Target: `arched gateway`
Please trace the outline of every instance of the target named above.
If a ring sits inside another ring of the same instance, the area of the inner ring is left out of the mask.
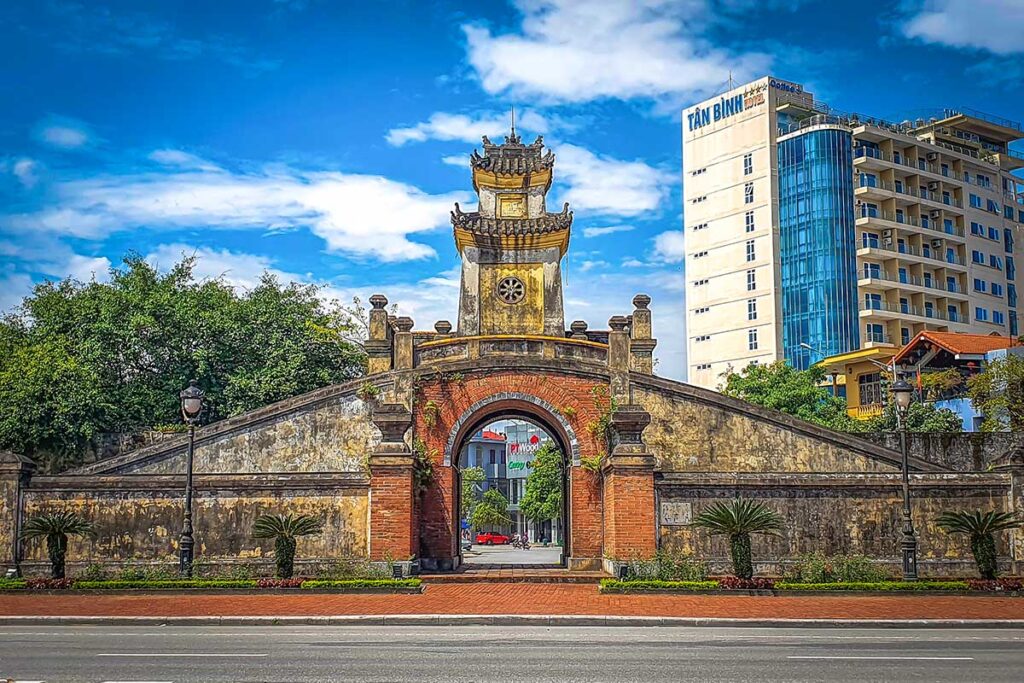
[[[453,233],[463,262],[457,328],[442,320],[430,331],[414,331],[411,318],[389,316],[385,296],[370,297],[369,377],[307,394],[199,429],[196,444],[196,534],[198,555],[208,561],[242,562],[270,554],[249,534],[253,518],[264,512],[303,512],[324,520],[325,534],[300,540],[299,559],[365,558],[442,571],[459,564],[457,452],[469,434],[496,416],[519,416],[538,422],[555,436],[567,457],[565,491],[568,569],[612,568],[615,561],[651,556],[659,546],[691,551],[716,562],[727,558],[725,545],[687,526],[692,517],[711,500],[740,496],[761,499],[786,517],[783,536],[756,540],[755,555],[780,564],[812,550],[898,558],[900,480],[897,453],[847,434],[839,434],[696,387],[653,376],[650,297],[636,295],[631,312],[610,318],[607,329],[593,330],[580,320],[565,326],[560,263],[568,247],[573,217],[567,206],[551,214],[544,205],[555,162],[539,140],[524,146],[514,131],[499,146],[484,138],[483,153],[469,160],[479,204],[474,212],[452,211]],[[26,557],[16,538],[22,518],[68,506],[96,522],[97,538],[72,542],[70,562],[156,561],[171,557],[180,524],[186,438],[177,437],[56,476],[35,476],[29,460],[0,452],[0,564],[44,562],[41,552]],[[952,474],[926,461],[913,459],[916,516],[922,527],[921,563],[954,570],[970,563],[965,545],[928,527],[941,509],[971,507],[1019,508],[1014,491],[1024,490],[1024,470],[1016,465],[988,473]],[[1024,537],[1018,535],[1008,551],[1024,554]]]

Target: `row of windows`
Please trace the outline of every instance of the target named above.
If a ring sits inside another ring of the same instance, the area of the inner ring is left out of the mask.
[[[986,237],[991,240],[1000,241],[1000,229],[990,226],[987,229],[987,233],[985,226],[977,222],[971,221],[970,231],[972,235],[976,235],[982,237]]]
[[[989,310],[983,307],[975,307],[975,320],[985,322],[989,321]],[[994,309],[991,312],[991,322],[1001,325],[1005,323],[1005,314],[1001,311]]]
[[[708,168],[704,167],[690,172],[691,177],[698,176],[706,173]]]
[[[745,231],[749,233],[755,230],[754,211],[747,211],[744,218],[745,224]],[[694,231],[698,231],[706,229],[710,226],[708,222],[702,222],[704,223],[696,224],[690,228]]]
[[[708,255],[708,251],[699,251],[701,252],[697,252],[693,253],[692,258],[696,259],[704,257]]]
[[[1004,287],[1002,284],[992,281],[990,291],[988,287],[989,283],[982,279],[978,278],[974,278],[973,285],[974,290],[983,293],[989,292],[994,296],[1003,296],[1004,292]]]
[[[756,289],[756,271],[752,269],[746,271],[747,290],[752,291]],[[703,286],[708,284],[708,279],[700,279],[692,282],[693,286]]]
[[[691,202],[693,204],[701,203],[707,200],[707,195],[703,195],[692,199]]]
[[[703,222],[705,223],[698,224],[692,227],[692,231],[697,231],[705,229],[708,227],[708,222]]]
[[[1002,257],[990,254],[988,257],[988,265],[993,268],[1000,270],[1003,270],[1003,261]],[[972,250],[972,262],[978,264],[985,265],[986,261],[985,254],[978,250]]]
[[[703,363],[705,364],[700,364],[696,366],[696,370],[708,370],[712,367],[710,363]]]
[[[747,299],[747,312],[748,320],[757,320],[757,299]],[[709,312],[710,308],[706,306],[693,309],[693,313],[698,315]]]
[[[758,350],[758,329],[748,329],[748,350]],[[699,343],[708,341],[711,339],[711,335],[700,335],[693,338],[695,342]],[[702,368],[698,366],[698,369],[708,369],[706,368]],[[709,363],[706,367],[710,368]]]

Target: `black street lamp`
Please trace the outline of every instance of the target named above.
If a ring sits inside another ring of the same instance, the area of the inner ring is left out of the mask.
[[[183,576],[191,578],[194,558],[193,515],[193,468],[195,433],[195,427],[198,422],[203,406],[204,392],[199,388],[197,380],[191,380],[188,387],[179,393],[183,418],[189,428],[189,441],[187,455],[187,465],[185,495],[185,513],[182,532],[179,544],[179,571]]]
[[[903,518],[903,534],[901,544],[903,577],[904,581],[916,581],[918,577],[917,566],[917,542],[912,520],[910,487],[909,482],[909,462],[907,435],[907,419],[909,407],[911,403],[913,388],[904,380],[900,379],[892,385],[890,390],[894,399],[899,435],[902,464]]]

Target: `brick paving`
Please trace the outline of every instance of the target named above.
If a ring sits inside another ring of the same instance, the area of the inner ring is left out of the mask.
[[[593,615],[732,618],[905,619],[1024,619],[1024,598],[949,596],[893,596],[871,597],[833,596],[765,596],[601,595],[593,584],[476,583],[472,584],[430,584],[422,595],[322,594],[220,594],[83,595],[79,594],[0,594],[0,616],[317,616],[403,614],[477,614]]]

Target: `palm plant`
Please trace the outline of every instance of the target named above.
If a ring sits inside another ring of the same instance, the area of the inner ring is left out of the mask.
[[[65,578],[65,564],[68,542],[68,536],[91,536],[95,532],[92,523],[82,518],[74,512],[58,512],[38,515],[27,520],[24,525],[20,536],[25,539],[45,538],[48,553],[51,565],[51,577],[57,579]]]
[[[762,503],[750,500],[737,499],[729,502],[717,502],[704,509],[690,525],[707,529],[711,535],[727,535],[735,575],[742,579],[750,579],[753,574],[750,534],[757,533],[778,535],[782,529],[784,522],[783,518]]]
[[[293,515],[278,515],[264,514],[257,518],[253,527],[253,538],[261,538],[274,539],[274,553],[278,578],[291,578],[293,574],[296,543],[297,537],[320,534],[323,529],[322,521],[305,514]]]
[[[945,512],[936,519],[937,526],[949,533],[969,534],[972,553],[979,572],[983,579],[995,579],[997,572],[996,544],[994,533],[1019,526],[1023,523],[1013,513],[975,510],[971,511]]]

